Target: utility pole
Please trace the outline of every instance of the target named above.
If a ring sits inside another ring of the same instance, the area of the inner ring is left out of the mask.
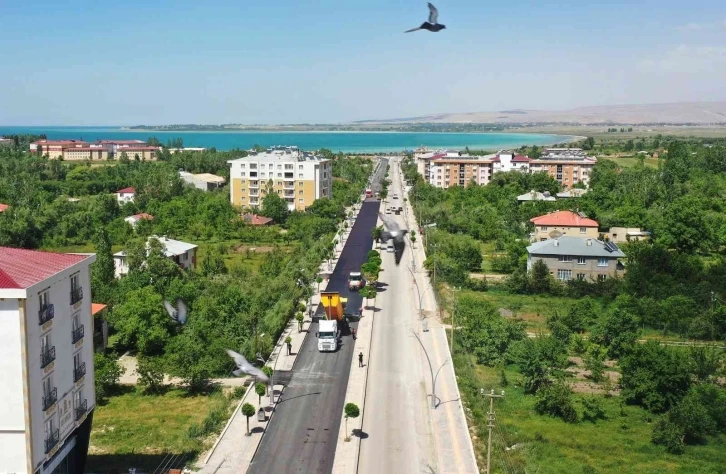
[[[504,391],[502,390],[500,395],[495,395],[493,388],[487,395],[483,388],[479,391],[484,397],[489,397],[490,401],[490,406],[488,414],[488,444],[487,455],[486,474],[491,474],[491,461],[492,439],[492,431],[494,427],[495,416],[494,407],[493,403],[495,398],[504,398]]]

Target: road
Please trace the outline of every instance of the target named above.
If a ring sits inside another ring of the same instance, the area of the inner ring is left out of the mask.
[[[327,474],[332,472],[336,444],[353,354],[349,331],[344,331],[340,349],[334,353],[320,353],[317,349],[317,340],[314,336],[317,330],[317,323],[313,323],[297,358],[290,383],[286,386],[247,473],[316,473]],[[347,286],[347,276],[350,271],[359,270],[372,246],[371,230],[375,226],[380,203],[374,199],[364,202],[349,236],[327,287],[327,291],[337,291],[348,298],[348,308],[361,307],[361,298],[357,292],[349,292]],[[375,171],[373,180],[374,186],[384,177],[387,160],[382,160],[382,165]]]
[[[413,328],[418,330],[417,317],[418,298],[414,296],[413,284],[408,268],[411,254],[404,254],[400,267],[394,264],[394,254],[385,252],[383,256],[382,282],[377,304],[380,310],[376,316],[373,331],[363,427],[363,432],[369,435],[362,440],[358,472],[362,474],[395,473],[429,473],[438,472],[436,451],[433,438],[420,348],[412,332]],[[403,199],[398,167],[392,164],[387,206],[402,205],[396,203]],[[405,228],[403,216],[390,215]],[[397,193],[399,197],[398,201],[391,197]]]

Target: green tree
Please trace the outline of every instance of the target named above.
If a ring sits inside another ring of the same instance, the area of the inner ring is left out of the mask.
[[[351,438],[348,436],[347,423],[348,419],[351,418],[356,419],[360,414],[360,409],[356,404],[352,403],[347,403],[344,408],[345,426],[345,431],[346,435],[345,438],[347,442]]]
[[[535,410],[539,413],[557,417],[568,423],[575,423],[578,419],[577,413],[573,403],[571,390],[566,383],[561,381],[550,384],[544,386],[537,391],[537,399],[535,403]]]
[[[210,248],[205,259],[202,261],[201,272],[206,276],[213,276],[227,273],[227,269],[224,260],[224,249],[221,245],[214,248]]]
[[[598,397],[592,396],[582,398],[583,412],[583,421],[589,421],[594,423],[598,420],[606,418],[605,411],[603,405],[602,399]]]
[[[100,402],[104,401],[117,389],[123,370],[116,360],[110,356],[102,353],[94,353],[94,373],[96,398]]]
[[[629,311],[619,308],[615,308],[599,322],[593,331],[591,337],[592,341],[607,348],[608,355],[613,358],[618,358],[626,354],[635,344],[640,333],[639,326],[639,321],[637,317]]]
[[[106,229],[102,227],[99,228],[94,237],[94,242],[96,250],[96,260],[92,266],[91,271],[91,278],[95,301],[110,302],[113,297],[113,291],[116,285],[115,272],[115,267],[112,249]]]
[[[656,240],[664,245],[686,253],[691,253],[697,250],[709,248],[713,243],[714,238],[712,228],[709,224],[704,210],[708,204],[696,196],[683,196],[672,201],[666,205],[661,224],[659,228]]]
[[[299,312],[297,312],[295,317],[298,323],[298,332],[301,333],[302,331],[303,324],[304,320],[304,316],[303,313]]]
[[[254,416],[256,412],[256,410],[253,405],[252,405],[248,403],[244,403],[241,409],[242,413],[246,418],[247,424],[247,429],[246,436],[250,436],[251,435],[249,425],[249,421],[250,417]]]
[[[550,270],[546,263],[541,259],[537,259],[532,266],[530,273],[530,288],[533,293],[546,293],[550,291],[553,285],[552,277],[550,273]]]
[[[604,380],[604,376],[605,366],[604,362],[606,357],[607,351],[606,349],[596,344],[590,344],[590,345],[587,351],[587,355],[585,359],[585,368],[590,371],[590,377],[594,382],[599,383]]]
[[[144,394],[157,394],[161,392],[163,388],[164,376],[163,368],[160,359],[141,356],[137,358],[137,366],[136,373],[138,376],[138,386]]]
[[[261,214],[272,219],[277,224],[285,224],[289,214],[287,202],[268,186],[268,191],[262,201],[262,207]]]
[[[262,407],[262,403],[261,400],[262,396],[266,394],[267,389],[267,385],[263,383],[259,382],[255,384],[255,391],[258,395],[258,405]]]
[[[692,383],[687,359],[681,351],[665,346],[661,346],[658,342],[650,341],[644,344],[638,344],[633,347],[629,354],[621,359],[620,364],[622,371],[622,394],[625,400],[641,405],[648,410],[654,412],[663,412],[676,404],[685,395]]]

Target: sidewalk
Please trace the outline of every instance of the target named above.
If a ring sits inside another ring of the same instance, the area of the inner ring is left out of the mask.
[[[420,332],[420,337],[429,356],[434,373],[441,368],[436,385],[436,394],[439,404],[437,408],[431,410],[431,419],[438,458],[439,474],[475,474],[479,472],[451,357],[446,332],[439,318],[435,316],[426,318],[428,332]],[[410,257],[415,264],[415,278],[422,296],[424,314],[439,315],[438,308],[429,277],[423,266],[426,257],[422,242],[418,242],[414,249],[409,240]],[[410,229],[419,230],[409,198],[405,202],[406,218]],[[428,393],[432,393],[431,380],[427,376],[426,385]],[[408,192],[404,189],[404,195],[408,198]],[[424,367],[428,373],[430,367]]]
[[[251,436],[246,436],[247,420],[241,412],[242,404],[249,403],[259,410],[258,397],[254,390],[251,384],[210,451],[199,458],[197,474],[240,474],[246,472],[259,445],[267,425],[274,415],[274,409],[268,396],[262,396],[262,406],[266,409],[267,419],[264,423],[257,420],[257,416],[250,417],[249,422]],[[312,320],[306,319],[303,324],[303,332],[298,333],[298,322],[291,318],[276,344],[266,364],[276,371],[291,371],[298,354],[308,334],[307,330]],[[275,400],[279,400],[285,386],[281,385],[274,385]],[[320,302],[319,292],[311,297],[311,307],[315,309]],[[292,340],[292,353],[288,355],[285,340],[289,336]],[[328,280],[324,279],[318,289],[323,292],[327,288]],[[323,262],[319,268],[320,272],[327,272],[327,262]],[[333,269],[337,263],[339,254],[337,252],[331,263]],[[240,384],[246,382],[250,377],[240,377]],[[346,214],[353,208],[347,208]]]
[[[360,416],[355,419],[349,419],[347,425],[348,430],[346,433],[346,420],[342,412],[338,438],[336,443],[334,463],[332,474],[353,474],[357,472],[361,440],[360,436],[351,435],[356,430],[362,432],[363,421],[365,410],[366,389],[368,377],[368,371],[372,341],[372,332],[375,316],[375,299],[369,308],[364,309],[362,318],[359,322],[357,328],[357,336],[355,341],[350,373],[346,392],[345,403],[354,403],[360,408]],[[358,367],[358,355],[361,351],[364,355],[363,360],[364,364],[363,368]],[[347,435],[351,437],[350,441],[343,440]],[[376,244],[374,240],[372,249],[376,249]],[[381,225],[380,217],[376,225]]]

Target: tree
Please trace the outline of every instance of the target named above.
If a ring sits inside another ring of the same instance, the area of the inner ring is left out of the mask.
[[[707,219],[704,209],[708,207],[706,202],[698,197],[690,195],[678,198],[666,204],[661,225],[658,230],[657,241],[667,246],[683,252],[690,253],[700,249],[710,248],[714,239],[712,229]]]
[[[258,405],[262,407],[261,397],[267,393],[267,386],[265,383],[259,382],[255,384],[255,391],[258,395]]]
[[[173,321],[165,311],[163,305],[161,296],[152,287],[148,286],[141,289],[128,292],[123,302],[115,307],[109,319],[119,337],[120,344],[134,348],[144,355],[160,354],[171,337]]]
[[[564,421],[570,423],[576,422],[578,418],[572,398],[572,393],[570,387],[564,382],[560,381],[552,384],[545,385],[537,391],[537,400],[535,404],[535,410],[541,414],[546,414],[560,418]]]
[[[595,145],[595,141],[593,137],[587,137],[583,142],[582,148],[585,150],[590,150],[594,149]]]
[[[605,364],[604,363],[607,352],[606,349],[596,344],[590,344],[590,345],[587,351],[587,355],[585,359],[585,368],[590,371],[590,377],[594,382],[599,383],[603,381],[604,379]]]
[[[94,353],[94,360],[95,382],[96,399],[103,402],[108,396],[112,394],[117,387],[123,370],[115,359],[103,353]]]
[[[626,354],[634,345],[640,333],[639,326],[639,321],[637,317],[629,311],[615,307],[596,327],[591,336],[592,341],[603,346],[607,347],[608,355],[613,358],[618,358]]]
[[[320,292],[320,284],[322,283],[323,279],[322,277],[318,276],[315,279],[315,283],[317,284],[317,288],[316,291],[319,292]]]
[[[254,406],[249,403],[245,403],[242,407],[241,409],[242,413],[246,418],[247,424],[247,429],[246,436],[250,436],[251,435],[249,425],[249,421],[250,417],[254,416],[256,412],[256,410]]]
[[[287,202],[275,192],[272,188],[268,186],[268,191],[262,201],[262,205],[261,214],[272,219],[277,224],[284,224],[289,216],[289,212]]]
[[[208,250],[206,258],[202,261],[201,268],[201,272],[206,276],[213,276],[227,273],[227,269],[224,260],[223,256],[225,252],[223,246],[220,245],[216,247]]]
[[[598,419],[605,419],[606,417],[603,405],[601,398],[593,396],[588,397],[584,397],[582,400],[583,408],[583,420],[588,421],[595,423]]]
[[[295,317],[298,323],[298,332],[301,333],[302,331],[303,324],[304,320],[304,316],[303,313],[299,312],[297,312]]]
[[[290,336],[287,336],[284,341],[287,347],[287,350],[288,356],[291,355],[292,339]]]
[[[366,302],[366,306],[368,306],[368,300],[372,299],[375,301],[376,296],[377,294],[376,290],[372,286],[368,285],[358,291],[364,299],[365,298]]]
[[[344,408],[345,422],[345,431],[346,435],[345,439],[347,442],[350,438],[348,435],[347,426],[347,422],[349,418],[353,418],[353,419],[357,418],[360,414],[360,409],[356,404],[352,403],[347,403]]]
[[[96,260],[92,266],[91,273],[92,286],[95,301],[110,302],[113,290],[116,284],[115,273],[115,267],[111,245],[109,239],[108,233],[104,227],[100,227],[96,233],[94,238],[94,242],[96,249]]]
[[[138,376],[138,387],[146,394],[153,394],[160,393],[163,387],[164,377],[164,373],[159,359],[141,356],[137,358],[137,367],[136,372]]]
[[[537,259],[532,266],[530,273],[530,288],[533,293],[545,293],[549,292],[552,286],[552,278],[548,265],[541,259]]]
[[[676,405],[687,392],[692,383],[687,360],[685,356],[680,350],[661,345],[653,340],[643,344],[638,344],[633,347],[629,354],[621,359],[620,364],[622,371],[622,395],[627,401],[641,405],[648,410],[654,412],[663,412]]]
[[[465,351],[476,356],[477,362],[481,364],[492,365],[499,363],[511,344],[526,337],[523,324],[508,320],[501,316],[495,306],[488,301],[472,296],[462,295],[457,298],[456,307],[456,325],[461,328],[457,333],[458,343]]]

